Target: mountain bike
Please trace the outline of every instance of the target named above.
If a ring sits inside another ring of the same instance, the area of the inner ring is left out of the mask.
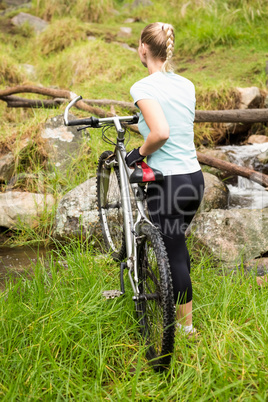
[[[102,139],[114,147],[114,151],[108,150],[100,154],[97,170],[97,200],[99,215],[105,247],[114,259],[120,263],[120,291],[114,290],[104,292],[107,298],[111,298],[125,294],[124,273],[126,269],[133,294],[132,298],[134,302],[141,335],[146,343],[146,356],[156,371],[161,371],[169,366],[173,350],[175,330],[175,313],[172,281],[167,254],[160,232],[151,222],[147,216],[145,207],[146,189],[146,183],[163,179],[162,173],[149,167],[146,163],[142,162],[130,170],[125,161],[126,152],[125,143],[129,125],[138,123],[138,115],[101,118],[92,117],[68,121],[68,110],[83,97],[79,96],[72,100],[65,109],[64,122],[66,126],[80,126],[78,130],[89,128],[102,129]],[[115,128],[117,139],[113,140],[107,136],[107,130]]]

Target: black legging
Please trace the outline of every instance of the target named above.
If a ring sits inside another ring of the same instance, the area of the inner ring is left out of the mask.
[[[150,219],[161,231],[168,255],[173,283],[175,302],[182,304],[192,301],[192,286],[190,276],[190,259],[185,240],[185,232],[193,218],[201,202],[204,191],[204,180],[201,170],[194,173],[178,175],[165,176],[163,182],[151,183],[148,185],[147,196],[147,202]]]

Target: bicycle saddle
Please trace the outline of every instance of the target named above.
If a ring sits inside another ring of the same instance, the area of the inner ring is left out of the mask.
[[[149,167],[144,161],[137,163],[136,162],[134,171],[131,174],[129,179],[130,183],[144,183],[163,180],[163,176],[162,172],[156,169]]]

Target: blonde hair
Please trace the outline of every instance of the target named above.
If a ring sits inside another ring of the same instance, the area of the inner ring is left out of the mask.
[[[175,38],[174,29],[172,25],[159,22],[155,22],[146,26],[143,30],[141,34],[141,43],[147,44],[153,58],[158,59],[164,62],[162,68],[162,72],[168,72],[173,71],[172,60],[173,53],[174,49],[174,42]]]

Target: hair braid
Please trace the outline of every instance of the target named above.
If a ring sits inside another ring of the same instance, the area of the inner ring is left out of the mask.
[[[174,47],[174,32],[173,27],[169,24],[164,24],[163,27],[163,29],[166,34],[166,59],[163,65],[162,70],[166,72],[169,71],[173,71],[173,69],[171,61],[173,55]]]

